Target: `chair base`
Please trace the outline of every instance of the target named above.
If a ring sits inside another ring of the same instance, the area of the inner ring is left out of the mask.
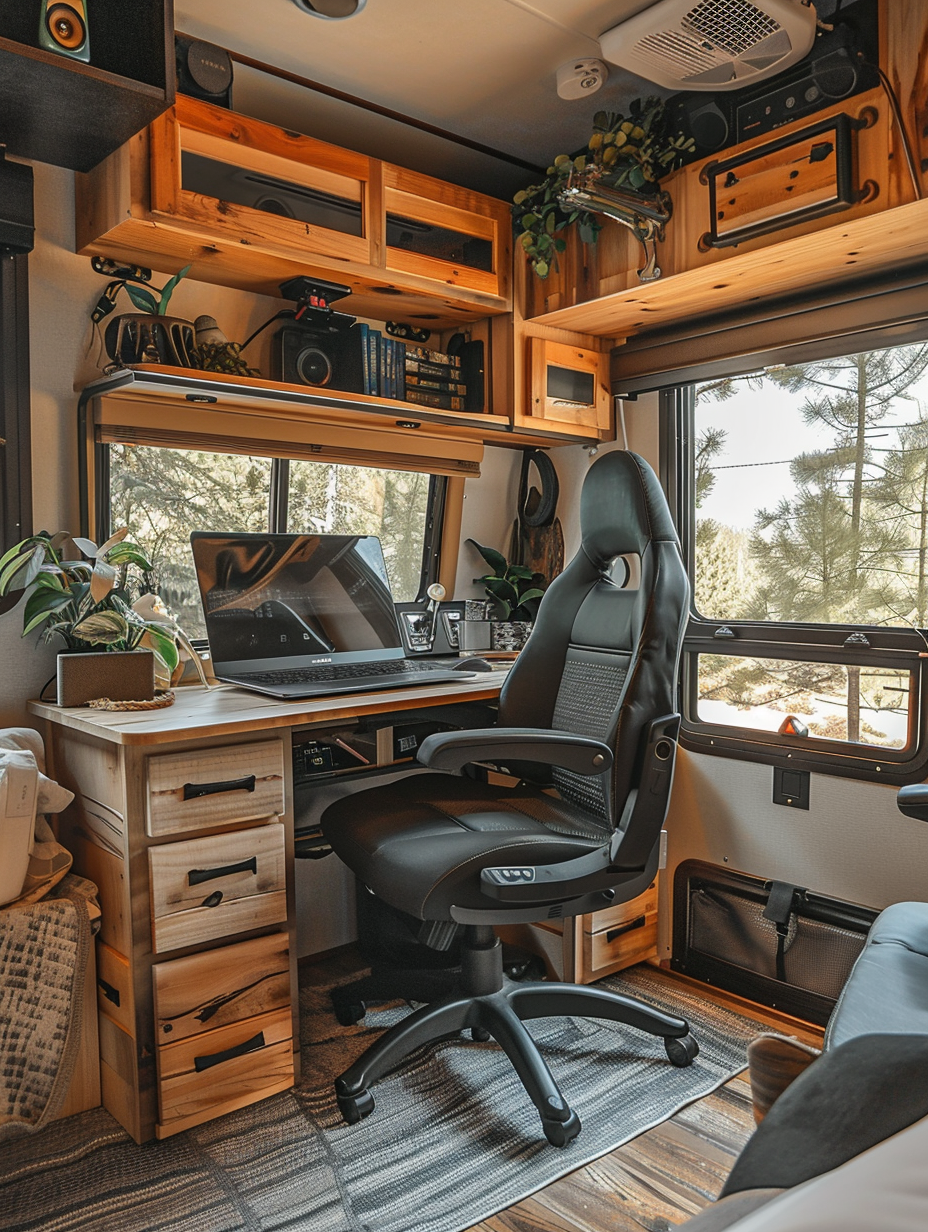
[[[501,946],[490,926],[468,926],[462,949],[462,967],[459,988],[443,997],[418,1009],[386,1032],[334,1082],[337,1099],[344,1120],[353,1125],[375,1109],[369,1086],[395,1068],[406,1056],[424,1045],[469,1028],[474,1039],[494,1039],[506,1053],[539,1114],[546,1139],[554,1145],[564,1147],[581,1131],[580,1119],[567,1102],[523,1022],[534,1018],[572,1016],[601,1018],[621,1022],[662,1038],[670,1062],[679,1067],[689,1066],[698,1054],[698,1046],[685,1020],[664,1013],[633,998],[594,987],[560,983],[511,981],[503,972]]]

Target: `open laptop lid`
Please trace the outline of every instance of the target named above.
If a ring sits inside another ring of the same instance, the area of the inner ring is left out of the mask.
[[[219,674],[404,659],[404,653],[380,541],[374,536],[269,534],[193,532],[191,542],[214,669]]]

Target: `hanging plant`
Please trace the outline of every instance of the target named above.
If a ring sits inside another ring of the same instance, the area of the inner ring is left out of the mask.
[[[537,276],[545,279],[552,268],[557,268],[557,254],[565,250],[566,242],[561,233],[567,226],[576,224],[583,243],[594,243],[602,226],[595,214],[567,208],[561,199],[570,179],[595,167],[601,184],[649,197],[657,194],[661,177],[679,164],[684,154],[694,149],[693,139],[679,132],[669,133],[663,99],[651,97],[630,103],[628,116],[600,111],[594,117],[592,134],[585,150],[573,156],[559,154],[548,169],[546,180],[516,193],[512,211],[517,237]]]

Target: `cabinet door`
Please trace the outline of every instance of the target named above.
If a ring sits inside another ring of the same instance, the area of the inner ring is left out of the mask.
[[[524,423],[534,426],[556,428],[561,431],[574,429],[578,435],[588,436],[609,434],[612,424],[612,401],[609,384],[609,356],[607,352],[600,352],[539,337],[529,337],[528,342],[528,379],[526,383],[526,405]]]
[[[157,121],[151,128],[151,214],[165,216],[174,229],[188,223],[198,233],[236,241],[243,262],[251,250],[290,256],[295,252],[369,265],[373,259],[371,192],[371,161],[367,157],[179,95],[175,108]]]
[[[405,169],[386,164],[383,168],[384,183],[385,237],[386,265],[388,270],[419,276],[439,284],[456,286],[508,299],[510,292],[509,272],[511,257],[509,207],[504,203]]]

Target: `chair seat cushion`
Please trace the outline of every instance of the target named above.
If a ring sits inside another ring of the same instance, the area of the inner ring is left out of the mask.
[[[879,916],[871,929],[864,947],[853,968],[829,1021],[825,1044],[830,1050],[857,1036],[869,1033],[928,1034],[928,903],[902,902],[886,908]]]
[[[341,798],[326,810],[322,819],[323,833],[335,852],[380,899],[423,920],[451,920],[451,906],[476,909],[496,907],[504,917],[506,905],[482,895],[479,876],[484,867],[549,863],[578,857],[602,847],[608,834],[565,803],[528,786],[507,790],[451,775],[425,773]]]

